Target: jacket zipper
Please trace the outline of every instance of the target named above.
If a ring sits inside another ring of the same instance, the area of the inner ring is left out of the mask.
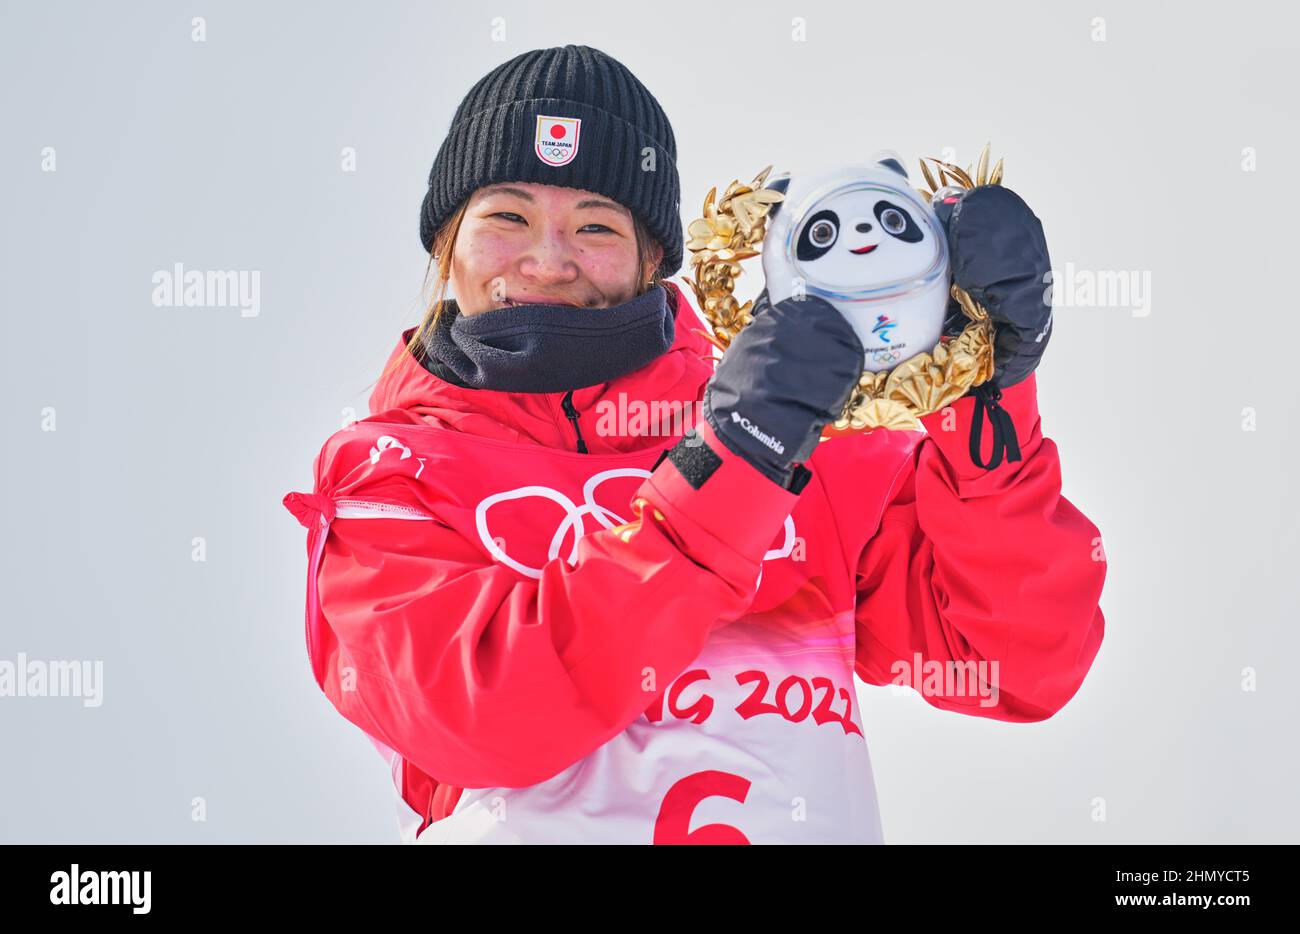
[[[434,516],[418,508],[405,505],[345,498],[334,501],[334,518],[391,518],[415,520],[433,520]],[[323,678],[323,672],[318,671],[313,634],[313,613],[318,606],[317,577],[331,520],[320,513],[318,535],[312,554],[307,586],[307,601],[308,611],[305,622],[305,630],[307,654],[315,676]]]
[[[434,518],[426,512],[417,508],[403,505],[352,499],[340,499],[335,502],[335,518],[391,518],[417,520],[428,520]]]
[[[561,405],[566,417],[570,420],[577,435],[577,449],[578,453],[589,453],[581,432],[578,419],[579,415],[573,404],[572,397],[574,390],[569,390],[564,396],[561,401]]]

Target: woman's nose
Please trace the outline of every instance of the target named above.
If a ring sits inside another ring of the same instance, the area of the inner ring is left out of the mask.
[[[527,251],[521,262],[522,271],[537,279],[547,281],[565,281],[573,279],[577,272],[576,251],[569,240],[563,233],[549,232],[537,238]]]

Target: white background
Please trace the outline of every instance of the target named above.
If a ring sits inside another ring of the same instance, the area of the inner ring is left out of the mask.
[[[1013,187],[1042,217],[1055,267],[1150,274],[1149,315],[1113,307],[1060,307],[1038,380],[1044,432],[1060,446],[1065,495],[1102,529],[1108,557],[1105,642],[1083,689],[1054,719],[1014,725],[945,713],[882,688],[859,688],[888,842],[1296,841],[1297,544],[1294,170],[1297,154],[1297,13],[1278,4],[747,3],[743,4],[5,3],[0,26],[2,232],[5,522],[0,656],[104,661],[104,706],[87,710],[77,698],[0,698],[0,841],[395,841],[395,808],[387,768],[363,735],[335,712],[312,681],[303,645],[304,531],[279,504],[285,491],[311,489],[311,458],[353,407],[357,416],[400,330],[418,321],[426,256],[418,241],[418,212],[430,166],[458,101],[476,79],[520,51],[569,43],[592,44],[625,62],[662,102],[676,130],[686,223],[710,187],[749,177],[767,164],[811,170],[895,148],[915,175],[916,157],[952,149],[963,166],[990,139]],[[262,309],[154,307],[152,274],[180,262],[188,269],[259,270]],[[206,18],[207,41],[191,41],[191,17]],[[356,172],[340,171],[343,148],[356,147]],[[57,172],[40,171],[43,148],[56,149]],[[41,431],[42,409],[57,410],[57,432]],[[194,537],[207,539],[207,561],[190,560]],[[493,16],[504,17],[506,42],[492,41]],[[804,18],[807,41],[791,41],[793,18]],[[1243,172],[1243,148],[1254,147],[1258,169]],[[205,799],[207,820],[192,821],[192,799]]]

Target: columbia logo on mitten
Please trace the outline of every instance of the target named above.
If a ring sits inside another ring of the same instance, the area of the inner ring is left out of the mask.
[[[776,453],[781,454],[785,452],[784,444],[777,439],[765,433],[755,425],[737,412],[732,411],[732,421],[739,424],[745,431]]]

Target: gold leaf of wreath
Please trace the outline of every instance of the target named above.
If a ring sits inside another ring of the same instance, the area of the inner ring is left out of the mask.
[[[930,352],[917,354],[886,372],[863,372],[840,417],[825,428],[823,439],[884,428],[919,430],[921,417],[940,410],[992,376],[994,367],[994,326],[986,311],[964,290],[953,283],[951,293],[969,322],[955,339],[942,339]],[[785,200],[783,193],[763,187],[771,168],[769,164],[748,185],[733,180],[716,203],[716,186],[704,197],[703,216],[689,223],[687,230],[693,278],[687,280],[712,330],[701,333],[725,354],[738,333],[752,320],[752,300],[740,305],[733,295],[735,282],[743,270],[742,261],[758,255],[771,205]],[[941,188],[951,185],[967,188],[1002,182],[1002,159],[988,172],[989,145],[985,145],[973,177],[970,171],[932,157],[935,175],[921,159],[921,170],[930,190],[919,190],[927,204]]]

